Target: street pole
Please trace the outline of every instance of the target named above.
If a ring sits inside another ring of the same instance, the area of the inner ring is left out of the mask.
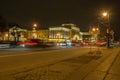
[[[36,27],[37,29],[37,24],[33,24],[33,39],[36,39],[37,38]]]
[[[107,17],[107,22],[106,33],[107,35],[106,34],[107,38],[107,48],[111,47],[110,46],[110,11],[109,14],[106,10],[103,14],[104,17]]]
[[[108,22],[107,33],[107,48],[110,48],[110,13],[108,13],[107,18],[108,18]]]

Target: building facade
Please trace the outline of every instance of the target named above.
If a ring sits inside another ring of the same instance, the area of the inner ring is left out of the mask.
[[[74,24],[62,24],[62,26],[67,28],[70,29],[70,41],[73,42],[71,41],[75,42],[80,41],[80,33],[79,35],[80,31],[80,28],[78,27]]]
[[[80,39],[80,33],[79,35],[80,29],[78,27],[77,28],[75,24],[63,24],[60,26],[51,26],[49,29],[49,39],[50,41],[59,42],[66,42],[79,41]]]
[[[52,26],[48,28],[50,29],[43,29],[39,30],[37,29],[29,30],[23,29],[19,27],[13,26],[15,27],[10,28],[8,32],[1,33],[0,31],[0,33],[1,37],[0,35],[0,40],[9,41],[23,41],[31,39],[39,39],[43,41],[50,42],[84,42],[88,41],[90,42],[94,42],[98,41],[98,32],[96,35],[96,31],[92,31],[93,32],[91,33],[90,33],[91,31],[88,32],[80,32],[80,28],[78,27],[74,24],[63,24],[59,26]]]
[[[98,40],[98,34],[92,34],[88,32],[80,32],[81,40],[81,42],[97,42]]]
[[[20,41],[25,41],[27,39],[27,35],[25,34],[27,34],[27,30],[25,29],[20,28],[20,27],[15,26],[9,29],[8,37],[9,41],[17,41],[15,42]],[[7,32],[5,35],[7,36]]]
[[[57,27],[50,27],[49,30],[49,41],[56,42],[63,42],[70,41],[70,29],[63,27],[59,26]]]
[[[36,31],[32,30],[28,30],[27,33],[27,39],[39,39],[44,41],[48,41],[49,33],[50,32],[46,29],[47,30],[34,30]]]

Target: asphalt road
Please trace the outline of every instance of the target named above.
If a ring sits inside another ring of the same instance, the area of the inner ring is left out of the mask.
[[[65,48],[61,49],[50,50],[38,51],[40,50],[34,51],[29,50],[25,51],[19,51],[19,50],[11,52],[11,55],[9,54],[10,52],[6,51],[6,52],[4,51],[0,53],[0,80],[118,80],[120,79],[119,74],[120,74],[120,70],[119,66],[120,64],[119,60],[120,60],[119,52],[119,48],[115,48],[111,49],[101,48],[100,51],[103,54],[99,54],[98,49],[99,48],[91,48],[93,49],[87,48]],[[1,54],[3,53],[6,53],[6,55]]]

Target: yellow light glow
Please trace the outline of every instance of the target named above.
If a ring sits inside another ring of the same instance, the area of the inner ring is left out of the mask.
[[[6,37],[8,37],[8,34],[5,34]]]
[[[96,28],[96,30],[99,30],[99,28]]]
[[[94,31],[95,31],[95,28],[91,29]]]
[[[60,33],[57,33],[57,36],[60,36]]]
[[[33,24],[34,27],[37,27],[37,24]]]
[[[109,13],[105,12],[104,11],[103,16],[107,16],[108,14]]]

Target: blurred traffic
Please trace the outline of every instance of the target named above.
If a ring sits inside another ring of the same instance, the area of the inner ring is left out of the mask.
[[[29,48],[34,48],[38,47],[42,48],[55,47],[59,46],[74,47],[79,47],[90,46],[105,47],[107,46],[107,42],[102,41],[92,42],[45,42],[39,39],[28,39],[30,40],[15,42],[0,42],[0,48],[17,48],[15,47],[22,48],[26,47]],[[119,41],[115,41],[111,43],[110,44],[111,47],[115,47],[120,46],[120,42]]]

